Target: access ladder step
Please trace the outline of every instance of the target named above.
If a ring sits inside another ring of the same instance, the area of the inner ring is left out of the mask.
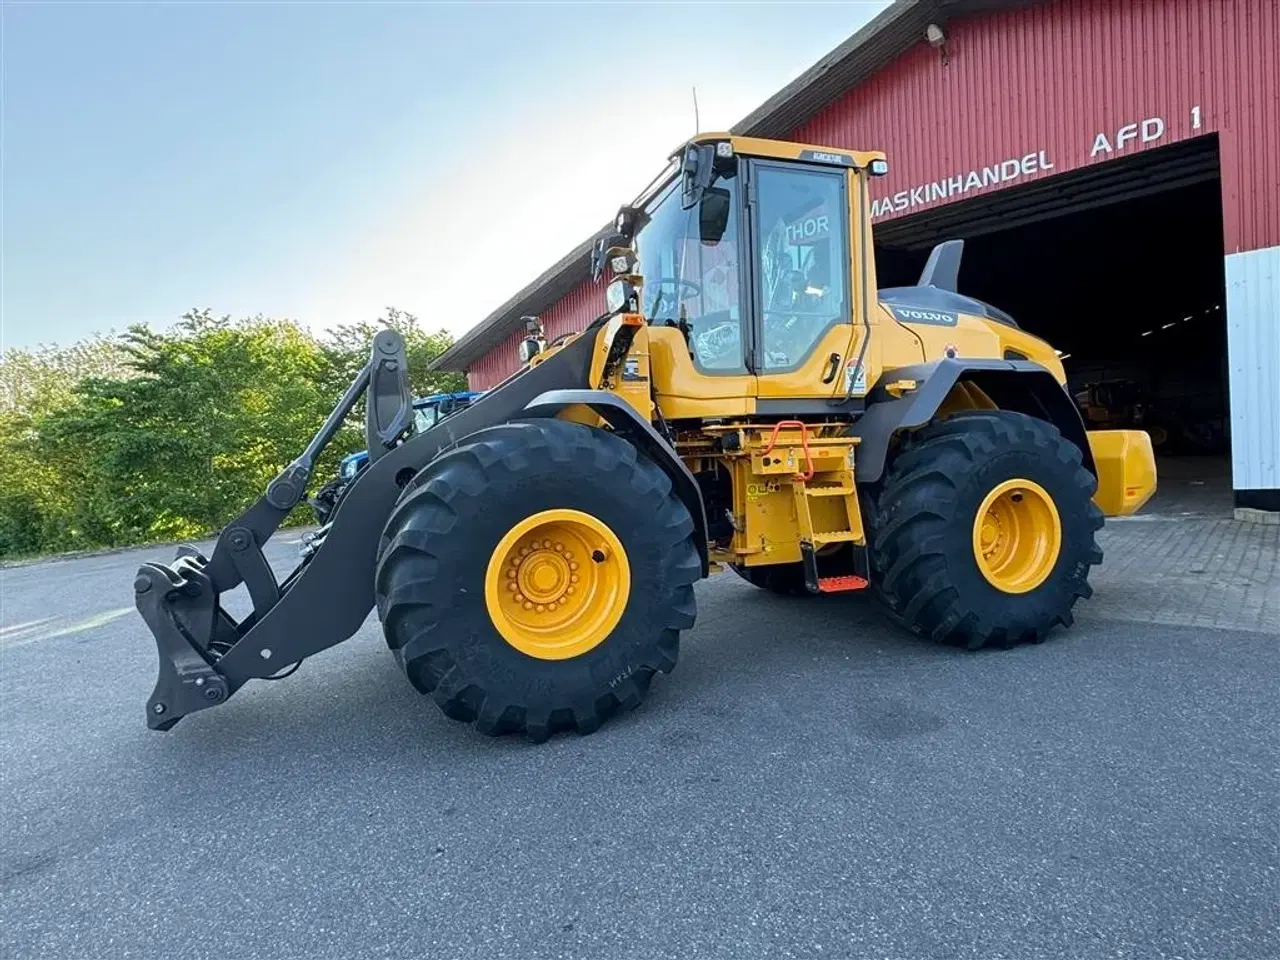
[[[842,531],[832,531],[821,533],[815,533],[812,537],[812,543],[816,546],[823,546],[835,543],[841,543],[854,542],[858,539],[856,534],[852,531],[848,530]]]
[[[850,485],[834,485],[830,486],[805,486],[805,492],[807,496],[816,498],[821,497],[848,496],[855,493],[854,488]]]
[[[849,592],[865,589],[870,585],[864,577],[853,575],[818,578],[819,593],[832,593]]]
[[[850,592],[865,589],[869,584],[867,577],[857,574],[851,574],[823,577],[819,574],[814,544],[803,540],[800,545],[806,590],[812,593],[817,594]],[[864,552],[855,547],[855,570],[869,574]]]

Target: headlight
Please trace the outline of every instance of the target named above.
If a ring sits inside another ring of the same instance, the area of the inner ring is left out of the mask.
[[[343,461],[340,468],[340,477],[345,480],[353,479],[357,471],[357,462],[354,458]]]
[[[606,289],[606,305],[609,313],[614,314],[624,311],[631,307],[636,298],[635,288],[631,281],[624,278],[620,278],[611,282]]]

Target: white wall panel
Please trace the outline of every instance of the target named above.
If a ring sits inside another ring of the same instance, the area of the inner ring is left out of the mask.
[[[1243,490],[1280,488],[1280,245],[1231,255],[1225,257],[1228,355],[1230,374],[1231,435],[1234,489]]]

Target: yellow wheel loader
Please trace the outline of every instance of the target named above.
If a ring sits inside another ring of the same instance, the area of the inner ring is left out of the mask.
[[[760,589],[806,596],[871,588],[899,620],[926,637],[971,648],[1042,641],[1056,625],[1067,626],[1101,555],[1095,536],[1105,515],[1132,514],[1155,492],[1151,441],[1140,431],[1086,431],[1054,350],[997,308],[957,292],[961,242],[935,247],[917,286],[878,289],[872,250],[869,180],[888,171],[883,154],[707,133],[683,145],[592,251],[592,270],[605,284],[603,313],[582,332],[548,345],[536,330],[521,346],[523,368],[470,406],[425,432],[415,431],[402,340],[390,330],[375,337],[371,358],[302,455],[279,474],[259,500],[222,530],[211,558],[185,546],[172,564],[143,564],[135,581],[137,604],[159,647],[160,676],[146,709],[149,727],[166,730],[190,712],[223,703],[250,679],[282,677],[306,657],[351,637],[376,606],[389,646],[413,685],[451,717],[490,735],[518,731],[537,742],[560,730],[592,731],[612,713],[641,703],[655,674],[675,668],[681,632],[695,625],[697,581],[726,567]],[[314,459],[363,396],[370,463],[346,489],[293,572],[279,581],[263,556],[262,546],[306,495]],[[220,599],[244,583],[254,610],[236,620]]]

